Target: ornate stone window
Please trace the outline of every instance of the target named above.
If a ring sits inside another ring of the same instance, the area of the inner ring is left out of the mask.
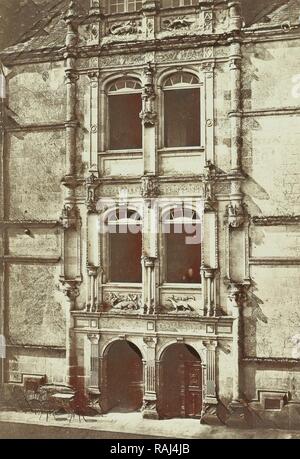
[[[164,127],[163,131],[164,143],[164,147],[168,148],[177,147],[191,147],[200,146],[200,86],[198,78],[194,75],[190,73],[181,71],[173,74],[166,79],[163,85],[164,103]]]
[[[108,235],[108,279],[110,282],[125,283],[142,283],[142,277],[141,257],[142,253],[142,220],[140,214],[134,209],[129,209],[125,206],[113,210],[109,213],[106,222],[106,231]]]
[[[121,13],[132,12],[140,10],[142,7],[142,0],[108,0],[108,4],[107,2],[108,8],[108,12],[112,14],[115,13]]]
[[[108,89],[108,111],[109,127],[108,131],[109,139],[109,150],[142,149],[142,124],[139,116],[142,109],[141,89],[141,85],[139,81],[133,78],[128,77],[124,77],[113,82]]]
[[[162,229],[164,244],[163,250],[164,282],[168,283],[185,284],[197,284],[201,282],[200,272],[201,262],[201,241],[202,237],[201,230],[201,221],[198,213],[193,209],[179,206],[171,209],[163,213],[162,222]]]
[[[161,8],[171,8],[180,7],[197,5],[198,1],[199,0],[160,0],[160,4]]]

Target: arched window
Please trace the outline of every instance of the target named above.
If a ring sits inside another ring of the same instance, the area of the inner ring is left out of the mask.
[[[194,75],[187,72],[177,72],[166,79],[163,86],[164,96],[164,147],[185,147],[200,146],[200,87],[198,78]]]
[[[162,8],[172,8],[177,7],[188,6],[197,5],[198,1],[199,0],[160,0],[161,9]]]
[[[108,104],[109,126],[109,150],[139,149],[142,148],[142,127],[141,120],[139,115],[142,109],[141,89],[141,85],[139,81],[133,78],[128,77],[124,77],[113,82],[108,89]]]
[[[132,12],[140,10],[142,7],[142,0],[108,0],[108,12],[112,14],[115,13],[119,13]]]
[[[108,235],[109,239],[108,243],[109,249],[109,281],[113,282],[130,283],[140,283],[142,280],[141,259],[142,251],[142,220],[140,215],[136,210],[128,208],[125,206],[112,211],[108,216],[106,222]]]
[[[165,281],[168,283],[201,283],[200,273],[201,261],[201,221],[198,213],[194,210],[180,205],[180,206],[171,209],[163,214],[162,228],[165,244],[165,258],[164,262],[165,266]]]

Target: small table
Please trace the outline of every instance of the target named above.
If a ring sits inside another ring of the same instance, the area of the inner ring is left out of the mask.
[[[75,394],[69,393],[55,393],[51,395],[51,398],[58,402],[59,403],[61,408],[64,409],[65,412],[71,416],[74,414],[71,405],[71,403],[75,396]],[[56,413],[58,411],[57,409]]]

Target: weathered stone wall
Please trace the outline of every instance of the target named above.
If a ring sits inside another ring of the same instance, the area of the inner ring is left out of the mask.
[[[243,46],[243,107],[245,114],[243,121],[243,167],[247,177],[244,187],[249,212],[251,216],[271,216],[300,215],[300,165],[298,152],[300,139],[299,126],[299,112],[293,111],[299,108],[299,101],[293,92],[293,77],[299,73],[298,59],[300,48],[299,41],[280,40],[266,43],[248,44]],[[250,274],[252,281],[248,303],[244,310],[244,356],[256,358],[270,358],[279,359],[278,363],[244,363],[244,392],[249,400],[257,399],[258,390],[279,391],[290,391],[293,399],[299,398],[300,374],[296,367],[286,366],[281,359],[297,357],[292,337],[300,333],[298,308],[300,291],[299,284],[299,264],[290,260],[299,258],[300,225],[286,225],[283,221],[265,226],[250,225]]]
[[[6,192],[9,202],[9,215],[10,219],[57,219],[60,213],[62,198],[62,193],[60,181],[64,173],[64,131],[30,132],[24,132],[11,133],[7,148],[8,152],[7,159],[8,175],[6,185]]]
[[[14,120],[17,125],[42,123],[43,124],[64,122],[66,109],[65,98],[64,71],[62,63],[52,63],[30,64],[16,68],[9,74],[8,87],[9,108],[13,113]]]
[[[20,344],[65,346],[65,329],[64,312],[61,302],[61,293],[57,291],[57,267],[53,266],[45,265],[14,264],[9,267],[9,320],[8,325],[9,333],[9,337],[13,344]]]
[[[64,69],[61,63],[43,63],[35,65],[31,64],[11,68],[7,80],[8,131],[6,137],[4,167],[5,220],[23,220],[36,221],[35,225],[10,225],[6,230],[5,255],[10,258],[6,263],[5,279],[6,291],[5,303],[6,333],[9,346],[7,367],[8,371],[7,377],[9,382],[22,382],[22,374],[46,374],[50,381],[63,381],[65,376],[65,354],[64,350],[66,341],[65,306],[65,299],[59,288],[60,265],[58,261],[61,255],[61,230],[50,222],[39,225],[38,221],[58,220],[63,206],[63,190],[60,182],[65,172],[65,134],[63,125],[66,110],[64,76]]]

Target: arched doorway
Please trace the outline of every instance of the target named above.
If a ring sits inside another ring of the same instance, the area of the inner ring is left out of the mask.
[[[202,369],[201,360],[198,354],[192,347],[182,343],[177,343],[169,346],[163,353],[160,364],[160,397],[159,409],[161,417],[169,418],[178,417],[184,417],[199,418],[201,414],[202,402]]]
[[[112,410],[122,412],[126,412],[135,411],[141,408],[143,400],[143,365],[141,352],[133,343],[123,340],[119,340],[112,343],[109,347],[105,355],[106,365],[106,393],[107,411]]]

